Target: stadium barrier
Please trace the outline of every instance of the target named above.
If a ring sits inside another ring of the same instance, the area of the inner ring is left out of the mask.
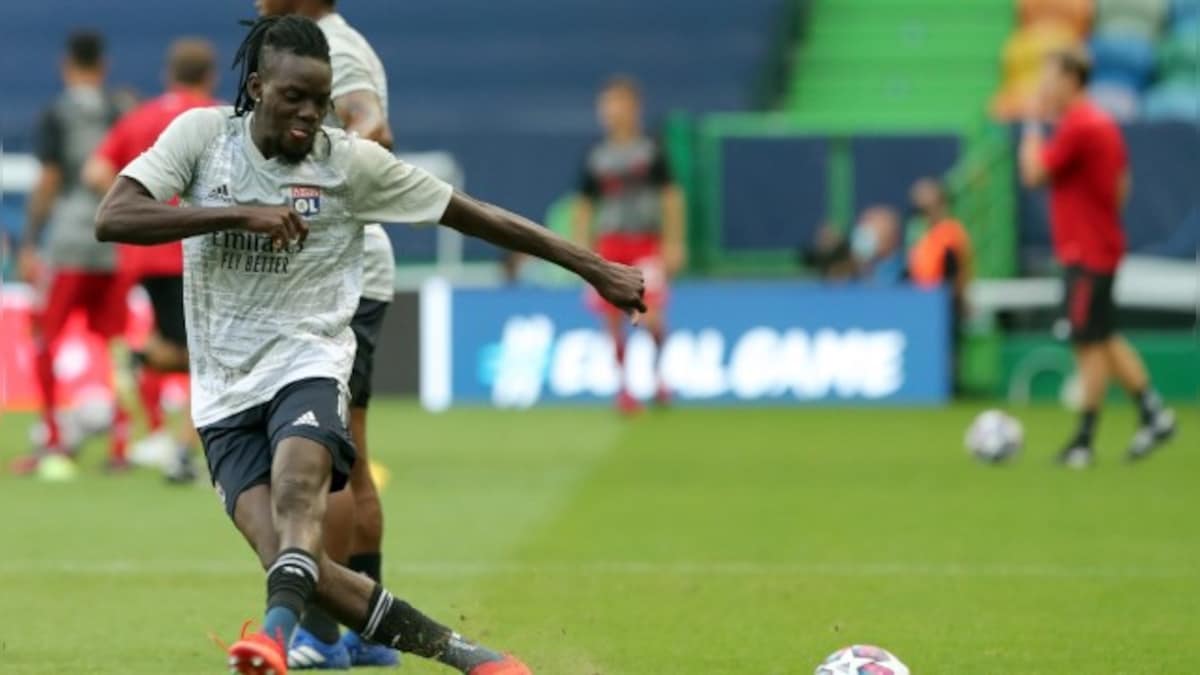
[[[638,398],[652,398],[656,389],[654,362],[678,403],[736,405],[855,404],[942,404],[948,399],[948,298],[940,291],[822,286],[797,282],[696,282],[680,284],[671,294],[670,331],[658,355],[650,336],[638,332],[629,343],[626,361],[629,389]],[[435,278],[421,289],[421,399],[427,408],[438,411],[455,404],[489,404],[520,409],[538,404],[606,401],[617,392],[620,381],[612,346],[595,316],[588,312],[578,289],[511,288],[462,289]]]

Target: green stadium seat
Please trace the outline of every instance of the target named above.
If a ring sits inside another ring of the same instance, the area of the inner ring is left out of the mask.
[[[979,0],[968,4],[957,0],[818,0],[813,6],[804,40],[794,55],[794,76],[785,103],[797,120],[827,121],[842,126],[860,123],[872,127],[928,129],[960,128],[982,115],[987,97],[996,84],[999,47],[1011,29],[1013,17],[1011,0]]]

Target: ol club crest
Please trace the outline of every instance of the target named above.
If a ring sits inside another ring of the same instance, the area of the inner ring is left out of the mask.
[[[321,192],[319,188],[307,186],[293,186],[291,189],[291,200],[292,208],[300,215],[304,217],[312,217],[318,215],[320,211],[321,199]]]

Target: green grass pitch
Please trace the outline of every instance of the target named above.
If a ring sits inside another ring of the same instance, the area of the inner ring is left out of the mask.
[[[1066,473],[1049,462],[1073,418],[1053,407],[1016,410],[1026,425],[1027,450],[1012,466],[992,467],[973,463],[961,449],[962,432],[980,404],[933,410],[874,409],[674,410],[625,421],[601,409],[547,409],[522,413],[467,409],[430,417],[409,403],[381,402],[373,411],[371,434],[375,455],[394,472],[386,491],[385,577],[394,592],[469,635],[521,655],[543,675],[802,674],[844,643],[874,642],[894,651],[919,674],[1192,673],[1200,650],[1200,511],[1197,407],[1180,408],[1182,436],[1150,462],[1130,468],[1119,460],[1134,421],[1129,407],[1116,407],[1101,421],[1100,464],[1088,473]],[[206,636],[210,631],[231,639],[244,619],[260,616],[264,582],[254,560],[207,487],[169,488],[149,473],[114,478],[100,475],[101,448],[90,448],[77,483],[47,484],[0,475],[0,673],[19,675],[41,673],[223,673],[223,656]],[[0,460],[24,450],[29,416],[0,418]],[[403,671],[417,675],[444,671],[410,658]]]

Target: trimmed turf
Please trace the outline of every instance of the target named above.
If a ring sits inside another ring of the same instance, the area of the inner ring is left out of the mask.
[[[471,409],[430,417],[407,403],[383,402],[372,412],[373,451],[394,473],[384,495],[387,521],[385,577],[395,593],[491,645],[520,653],[543,675],[795,674],[809,672],[828,652],[853,641],[877,643],[899,654],[917,673],[1190,673],[1199,647],[1200,542],[1195,481],[1200,472],[1197,408],[1181,409],[1182,438],[1143,466],[1125,467],[1118,458],[1134,422],[1131,410],[1117,407],[1101,421],[1101,462],[1087,474],[1065,473],[1049,463],[1071,417],[1052,407],[1017,410],[1027,429],[1027,452],[1009,467],[972,463],[960,448],[962,432],[979,405],[935,410],[676,410],[624,422],[606,410],[563,409],[510,413]],[[150,473],[114,478],[99,474],[100,447],[84,457],[85,474],[72,484],[51,485],[0,475],[0,673],[220,673],[224,659],[205,634],[233,637],[242,620],[260,614],[264,583],[252,557],[208,488],[168,488]],[[0,418],[0,458],[23,449],[28,417]],[[411,658],[403,669],[413,674],[445,672]]]

